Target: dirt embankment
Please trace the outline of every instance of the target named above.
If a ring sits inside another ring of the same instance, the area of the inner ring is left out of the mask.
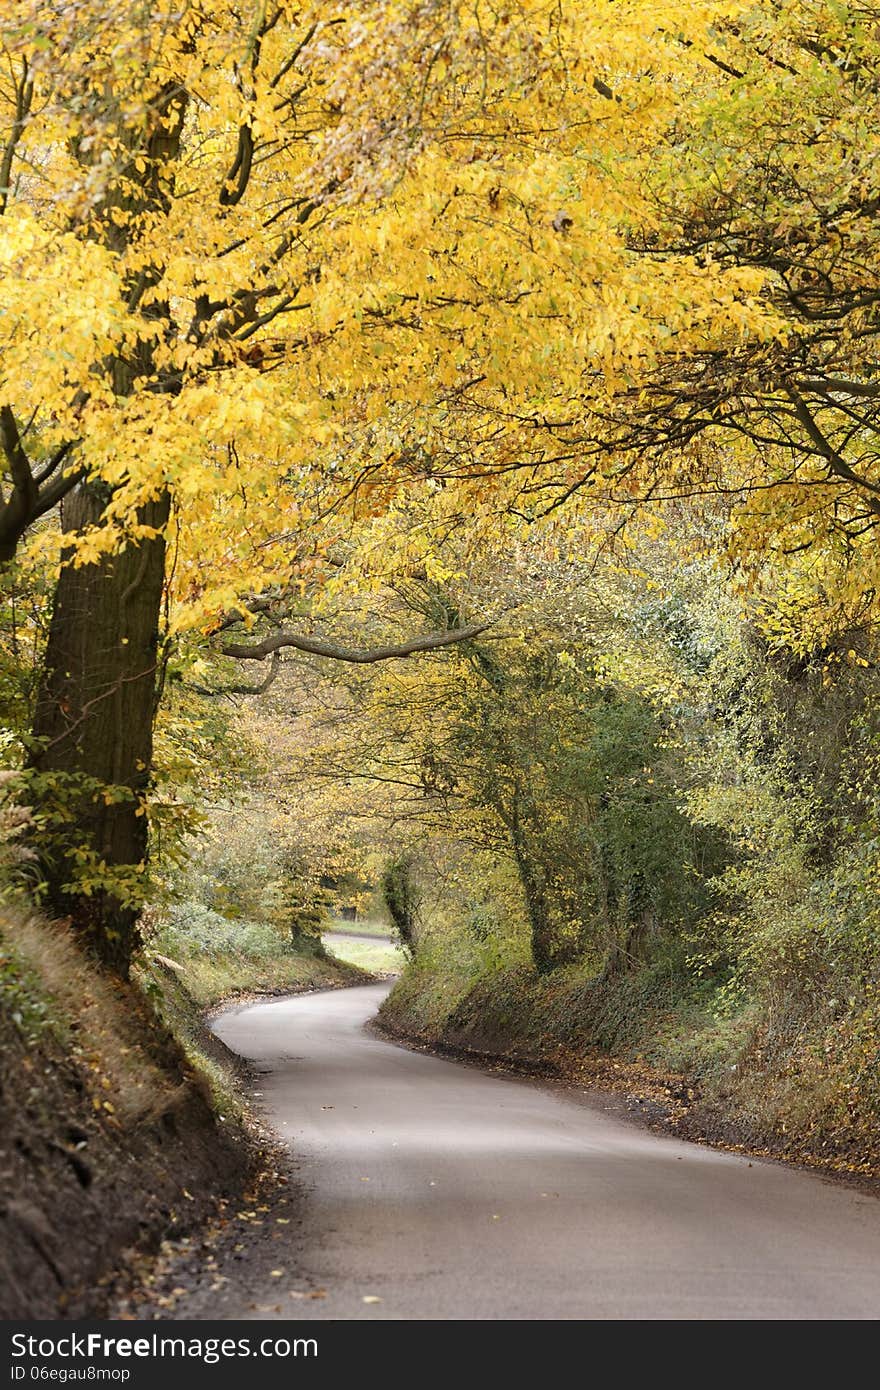
[[[7,1318],[79,1317],[100,1314],[114,1277],[130,1252],[156,1247],[163,1237],[195,1227],[223,1194],[238,1190],[254,1158],[242,1117],[234,1111],[233,1057],[200,1024],[199,1017],[173,979],[163,983],[160,1008],[177,1013],[188,1035],[182,1043],[159,1016],[159,983],[125,985],[97,971],[62,928],[5,909],[0,920],[0,1051],[4,1060],[0,1088],[0,1316]],[[225,1114],[222,1099],[225,1085],[232,1103]]]

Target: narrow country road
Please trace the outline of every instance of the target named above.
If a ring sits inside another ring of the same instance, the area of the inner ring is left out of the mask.
[[[880,1313],[880,1201],[809,1174],[661,1137],[530,1081],[495,1075],[395,1046],[364,1030],[387,988],[372,986],[249,1005],[223,1015],[215,1029],[228,1045],[257,1064],[266,1115],[290,1144],[304,1191],[303,1221],[289,1227],[288,1267],[298,1270],[298,1288],[319,1288],[320,1296],[282,1307],[274,1316],[325,1319],[707,1319],[876,1318]],[[244,1307],[225,1316],[267,1316]],[[266,1299],[281,1293],[267,1278]]]

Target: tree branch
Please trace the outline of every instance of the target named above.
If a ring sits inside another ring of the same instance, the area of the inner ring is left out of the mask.
[[[30,111],[34,92],[33,80],[29,73],[27,58],[25,56],[22,60],[22,71],[21,80],[15,84],[15,114],[0,163],[0,216],[6,211],[10,190],[10,186],[15,153],[25,127]]]
[[[67,441],[58,448],[40,471],[33,475],[37,486],[42,486],[58,469],[73,447],[73,441]]]
[[[798,389],[823,395],[842,394],[853,396],[873,398],[880,397],[880,381],[875,383],[835,377],[820,377],[822,378],[801,379],[798,383]]]
[[[275,681],[281,669],[282,662],[281,653],[277,651],[272,654],[270,670],[262,682],[255,686],[245,685],[234,685],[214,690],[201,686],[189,686],[188,688],[205,697],[214,698],[237,695],[252,696],[264,694]]]
[[[81,476],[80,471],[57,473],[74,444],[64,444],[53,456],[41,472],[35,476],[11,406],[0,406],[0,446],[5,456],[13,486],[7,499],[0,496],[0,563],[8,562],[13,558],[19,541],[29,526],[53,507],[73,488]]]
[[[872,481],[861,476],[847,463],[822,432],[803,398],[791,382],[787,381],[783,385],[794,407],[795,416],[802,426],[815,450],[826,462],[831,473],[872,494],[880,494],[880,486]],[[875,514],[880,515],[880,500],[875,496],[866,496],[863,503]]]
[[[242,200],[249,186],[255,150],[253,132],[250,120],[246,119],[240,124],[236,154],[219,193],[220,205],[226,207],[235,206]],[[266,17],[255,37],[249,63],[251,81],[255,83],[257,70],[261,61],[263,40],[277,24],[283,13],[283,6],[279,6],[271,17]],[[253,99],[253,89],[248,98]]]
[[[20,537],[32,516],[38,497],[38,487],[34,479],[29,459],[21,442],[17,424],[11,407],[4,405],[0,409],[0,444],[5,455],[12,481],[12,488],[8,499],[0,501],[0,544],[3,559],[10,558]]]
[[[225,179],[219,197],[220,204],[227,207],[235,205],[241,201],[249,184],[253,160],[254,144],[251,126],[245,122],[240,128],[235,159]]]
[[[495,624],[499,617],[457,629],[432,633],[412,639],[405,643],[374,648],[354,649],[310,638],[300,634],[283,631],[269,636],[254,645],[234,643],[226,643],[219,649],[222,655],[236,659],[261,661],[283,648],[291,648],[338,661],[356,664],[371,664],[387,660],[403,659],[417,653],[435,650],[474,638]]]
[[[76,485],[83,478],[83,469],[78,469],[57,477],[40,490],[39,497],[33,511],[31,520],[35,520],[44,515],[68,495]]]

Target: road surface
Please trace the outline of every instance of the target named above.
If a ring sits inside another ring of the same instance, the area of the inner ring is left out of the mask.
[[[281,1284],[269,1277],[231,1317],[265,1317],[270,1300],[293,1283],[300,1292],[274,1316],[322,1319],[872,1319],[880,1315],[880,1202],[868,1195],[785,1167],[678,1141],[621,1121],[559,1090],[406,1050],[365,1031],[388,986],[370,986],[247,1005],[223,1015],[214,1026],[226,1044],[256,1063],[266,1116],[291,1147],[303,1189],[302,1223],[283,1227],[275,1258],[287,1266]]]

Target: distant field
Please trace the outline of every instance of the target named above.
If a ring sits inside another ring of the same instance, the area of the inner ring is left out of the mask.
[[[349,921],[335,916],[327,928],[328,933],[350,934],[365,937],[387,939],[393,935],[392,928],[387,922],[367,918]]]
[[[400,973],[403,968],[406,959],[400,948],[385,935],[374,934],[369,938],[345,934],[341,927],[349,928],[358,924],[334,924],[334,930],[323,933],[323,943],[328,952],[339,960],[380,976]]]

